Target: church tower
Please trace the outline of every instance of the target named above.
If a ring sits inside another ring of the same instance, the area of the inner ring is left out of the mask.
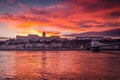
[[[42,37],[46,37],[46,33],[44,31],[42,34]]]

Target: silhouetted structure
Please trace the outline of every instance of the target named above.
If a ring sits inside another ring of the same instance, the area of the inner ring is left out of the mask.
[[[14,39],[8,39],[10,40],[0,42],[0,49],[38,49],[36,50],[43,49],[45,50],[48,49],[54,50],[59,49],[67,49],[71,50],[73,49],[84,50],[88,49],[86,50],[90,50],[92,46],[91,43],[93,40],[106,44],[106,43],[109,44],[117,43],[119,42],[120,44],[120,39],[110,39],[110,38],[108,39],[100,37],[77,37],[72,39],[66,38],[62,38],[59,36],[54,36],[46,37],[46,33],[44,32],[43,31],[42,36],[37,35],[33,34],[29,34],[28,36],[16,36],[16,38]],[[120,49],[120,46],[118,45],[114,45],[112,46],[118,49]]]
[[[42,37],[46,37],[46,33],[44,31],[42,34]]]

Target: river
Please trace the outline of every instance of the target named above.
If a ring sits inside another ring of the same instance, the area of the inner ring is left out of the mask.
[[[0,80],[120,80],[120,54],[117,54],[102,52],[97,53],[89,51],[0,51]]]

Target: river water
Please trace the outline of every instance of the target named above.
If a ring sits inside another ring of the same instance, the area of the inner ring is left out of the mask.
[[[88,51],[32,51],[0,51],[0,80],[120,80],[120,54],[114,54],[99,52],[100,53],[95,53]]]

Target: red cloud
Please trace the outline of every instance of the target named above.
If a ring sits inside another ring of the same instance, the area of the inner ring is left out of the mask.
[[[12,4],[16,1],[14,0],[7,0],[7,3]]]
[[[118,5],[117,6],[113,5],[106,5],[108,6],[104,8],[105,4],[107,4],[106,1],[103,5],[101,1],[95,0],[90,1],[88,0],[68,0],[65,2],[60,4],[52,5],[44,7],[42,6],[40,7],[36,6],[31,8],[24,4],[19,2],[17,3],[19,8],[18,12],[14,13],[9,13],[9,12],[6,14],[2,13],[0,17],[1,22],[2,21],[9,22],[17,22],[18,24],[13,26],[16,28],[23,29],[23,28],[26,29],[30,28],[36,30],[34,31],[38,31],[32,27],[36,26],[40,26],[41,29],[41,26],[46,26],[49,28],[45,28],[47,32],[47,29],[53,27],[51,28],[57,28],[58,30],[59,31],[54,31],[54,29],[53,30],[53,32],[49,32],[48,30],[48,33],[53,34],[59,34],[65,31],[66,33],[67,31],[73,33],[71,32],[78,33],[88,31],[99,31],[111,29],[115,27],[115,26],[118,27],[120,22],[119,8],[120,8]],[[115,17],[111,19],[112,16],[116,16]],[[113,24],[108,24],[110,23],[115,23]],[[13,2],[14,2],[14,0],[10,1]],[[114,4],[117,4],[117,3],[114,2]],[[39,29],[38,32],[40,32]],[[42,33],[42,30],[41,31]]]

